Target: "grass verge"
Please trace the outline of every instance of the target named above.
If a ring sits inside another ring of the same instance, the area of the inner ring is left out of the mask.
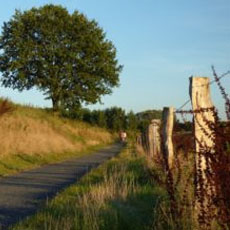
[[[62,192],[52,200],[47,202],[44,208],[39,211],[38,213],[11,227],[11,230],[62,230],[113,230],[139,230],[152,229],[154,210],[159,200],[165,196],[165,192],[160,187],[156,186],[150,178],[145,158],[136,155],[133,148],[128,147],[119,155],[101,166],[82,178],[80,182],[68,188]]]
[[[75,157],[79,157],[92,154],[96,151],[108,145],[109,143],[107,144],[102,144],[94,146],[88,146],[83,150],[77,151],[67,151],[59,153],[53,152],[54,153],[43,154],[39,154],[39,153],[31,155],[21,153],[13,155],[1,157],[0,162],[0,176],[7,176],[23,171],[31,169],[45,165],[59,162]]]

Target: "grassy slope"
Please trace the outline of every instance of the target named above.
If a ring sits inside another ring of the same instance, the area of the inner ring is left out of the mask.
[[[160,198],[165,195],[159,187],[155,186],[153,182],[150,180],[146,166],[146,161],[141,157],[133,156],[133,151],[126,147],[126,150],[119,156],[106,163],[86,176],[78,183],[68,188],[51,201],[47,202],[46,206],[34,216],[30,217],[12,228],[15,230],[23,229],[34,230],[49,230],[53,229],[57,230],[61,229],[70,230],[122,230],[124,229],[129,230],[151,229],[152,227],[155,206]]]
[[[44,164],[60,161],[73,156],[76,156],[88,153],[96,148],[100,147],[113,141],[113,138],[111,134],[105,130],[95,127],[93,127],[84,123],[61,118],[43,109],[40,109],[27,106],[13,105],[14,109],[13,113],[6,114],[0,117],[0,176],[4,176],[26,169],[32,168]]]

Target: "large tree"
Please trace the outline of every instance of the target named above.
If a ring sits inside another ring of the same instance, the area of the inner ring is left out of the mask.
[[[61,107],[65,109],[70,109],[78,107],[83,103],[95,103],[100,101],[101,95],[109,94],[112,92],[112,88],[119,85],[119,74],[122,68],[118,63],[116,56],[116,50],[111,41],[107,40],[102,28],[100,28],[95,20],[90,20],[84,15],[76,11],[71,14],[62,6],[46,5],[45,6],[22,12],[17,10],[11,19],[3,24],[0,40],[0,70],[2,73],[1,81],[3,86],[19,90],[30,89],[35,86],[45,94],[47,99],[51,99],[53,104],[53,109],[56,110]]]

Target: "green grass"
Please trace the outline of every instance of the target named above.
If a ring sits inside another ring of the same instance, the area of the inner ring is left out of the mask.
[[[0,161],[0,176],[5,177],[3,176],[8,176],[23,171],[31,169],[45,165],[59,162],[75,157],[79,157],[92,154],[96,151],[106,146],[106,145],[101,144],[101,145],[94,146],[90,146],[85,149],[81,151],[64,152],[60,153],[54,153],[56,152],[45,154],[36,154],[30,155],[21,153],[21,154],[3,156]]]
[[[155,208],[159,200],[165,197],[165,192],[150,179],[145,159],[132,153],[134,149],[126,148],[119,156],[114,158],[101,166],[82,178],[79,182],[63,191],[52,200],[47,202],[45,206],[36,214],[19,223],[11,228],[13,230],[63,230],[123,230],[143,230],[152,229]]]

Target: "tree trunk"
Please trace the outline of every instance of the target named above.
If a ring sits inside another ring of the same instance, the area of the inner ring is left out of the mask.
[[[56,112],[58,111],[60,106],[58,105],[60,104],[58,99],[53,97],[51,98],[53,107],[53,111]]]

